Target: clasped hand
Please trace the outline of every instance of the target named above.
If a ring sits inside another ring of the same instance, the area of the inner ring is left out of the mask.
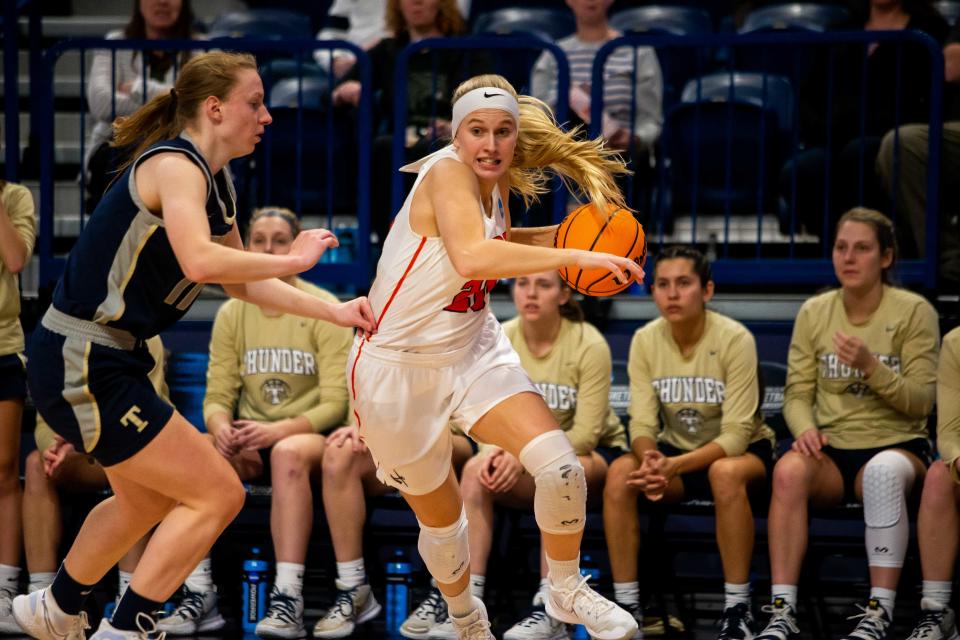
[[[649,500],[654,501],[661,499],[668,485],[677,474],[677,466],[675,460],[671,457],[666,456],[658,450],[649,450],[644,453],[640,461],[640,467],[629,474],[627,484],[642,491]]]

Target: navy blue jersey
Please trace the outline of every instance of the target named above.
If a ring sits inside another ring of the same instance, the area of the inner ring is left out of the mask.
[[[53,306],[69,316],[124,330],[141,340],[157,335],[182,317],[204,287],[186,278],[177,261],[166,234],[164,220],[150,212],[139,197],[134,177],[137,166],[147,158],[161,152],[180,152],[195,163],[205,174],[207,185],[206,214],[214,241],[222,242],[232,229],[236,214],[236,197],[228,167],[214,175],[199,151],[185,133],[178,138],[159,142],[148,148],[120,177],[107,192],[95,209],[68,258],[63,276],[53,294]]]

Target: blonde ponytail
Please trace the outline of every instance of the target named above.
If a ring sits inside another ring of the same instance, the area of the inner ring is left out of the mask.
[[[542,194],[549,192],[549,182],[553,174],[559,176],[567,188],[579,197],[585,197],[594,203],[603,211],[609,203],[626,209],[626,204],[614,177],[631,173],[617,151],[606,147],[602,138],[591,140],[578,139],[582,126],[566,132],[559,127],[549,106],[539,99],[524,95],[519,96],[507,80],[496,74],[487,74],[473,77],[459,85],[453,96],[453,102],[469,91],[482,87],[495,87],[508,92],[518,98],[520,117],[518,139],[513,161],[509,170],[510,188],[529,206]]]

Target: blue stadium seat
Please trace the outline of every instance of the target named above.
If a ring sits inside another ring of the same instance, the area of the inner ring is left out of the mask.
[[[951,26],[960,23],[960,1],[956,0],[940,0],[934,3],[935,7]]]
[[[297,78],[287,78],[274,83],[269,92],[268,106],[272,109],[279,107],[297,108],[298,106],[311,109],[327,109],[330,103],[330,85],[327,77],[305,77],[302,82],[302,90]]]
[[[776,171],[769,169],[778,165],[783,153],[778,142],[776,112],[746,100],[719,98],[678,104],[668,112],[660,140],[661,194],[660,215],[665,228],[670,229],[674,218],[694,211],[698,214],[756,214],[758,202],[763,211],[775,211]],[[760,131],[766,132],[761,140]]]
[[[485,33],[508,34],[531,34],[551,40],[557,40],[571,34],[575,31],[575,24],[573,16],[569,10],[563,9],[531,8],[512,7],[495,10],[479,15],[474,24],[473,30],[475,34]]]
[[[255,204],[270,204],[297,209],[296,197],[298,164],[297,149],[299,144],[300,154],[299,163],[301,200],[298,212],[302,215],[315,215],[331,213],[351,213],[355,211],[357,188],[357,166],[355,125],[350,111],[340,109],[326,110],[303,108],[278,107],[271,109],[272,123],[266,130],[266,136],[255,152],[256,165],[261,186],[259,191],[264,201]]]
[[[303,91],[301,106],[316,109],[326,108],[329,104],[330,80],[328,71],[313,62],[298,62],[292,59],[276,59],[260,66],[260,73],[268,97],[268,107],[298,107],[298,74],[303,76],[302,92]]]
[[[678,5],[650,5],[628,9],[618,12],[611,17],[610,26],[624,33],[684,35],[700,35],[712,33],[712,20],[709,13],[701,8]],[[664,84],[663,100],[665,108],[669,108],[678,101],[681,88],[688,79],[712,69],[711,52],[699,48],[685,47],[658,47],[657,52]]]
[[[229,12],[217,17],[210,26],[209,34],[210,38],[223,37],[252,37],[270,39],[309,39],[314,37],[309,16],[299,12],[280,9],[252,9],[252,10]]]
[[[623,10],[613,15],[610,20],[610,26],[624,33],[630,32],[639,33],[662,33],[674,35],[690,35],[709,34],[713,31],[712,23],[709,13],[701,8],[673,5],[649,5]]]
[[[762,30],[804,30],[821,32],[841,27],[851,19],[847,8],[839,5],[807,3],[786,3],[759,8],[750,13],[739,30],[740,34]]]
[[[786,136],[792,131],[794,119],[794,94],[792,86],[788,78],[778,75],[766,74],[766,87],[764,87],[764,74],[756,72],[718,72],[691,80],[685,85],[681,97],[681,102],[690,103],[698,101],[698,83],[700,100],[715,101],[726,101],[731,95],[735,101],[749,103],[775,112],[780,135]]]

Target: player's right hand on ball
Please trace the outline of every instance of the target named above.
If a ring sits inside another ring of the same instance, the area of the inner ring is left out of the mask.
[[[613,273],[618,284],[624,283],[629,279],[627,274],[632,275],[636,282],[642,282],[644,278],[644,271],[642,267],[631,259],[611,254],[591,251],[580,251],[575,264],[582,269],[604,269]]]
[[[299,260],[300,272],[305,271],[313,267],[327,249],[338,246],[339,242],[335,235],[327,229],[311,229],[300,232],[293,241],[291,245],[290,254]]]

